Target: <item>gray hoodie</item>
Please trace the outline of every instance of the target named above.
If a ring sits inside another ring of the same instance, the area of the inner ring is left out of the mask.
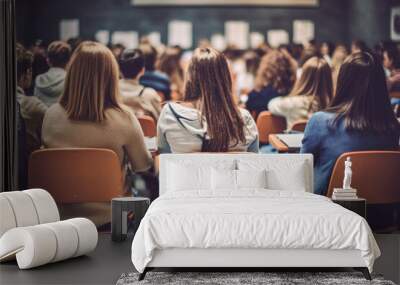
[[[64,89],[64,85],[66,73],[64,69],[56,67],[51,67],[49,71],[36,77],[34,95],[40,99],[48,106],[50,106],[58,101],[58,99],[61,95]]]

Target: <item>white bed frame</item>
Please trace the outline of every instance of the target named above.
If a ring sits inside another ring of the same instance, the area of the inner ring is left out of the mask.
[[[343,250],[309,249],[239,249],[235,248],[219,249],[214,249],[172,248],[170,249],[156,250],[151,261],[145,269],[139,276],[139,281],[144,279],[147,272],[157,268],[236,268],[241,271],[247,268],[338,268],[350,267],[362,272],[367,281],[372,279],[359,250]]]
[[[142,280],[147,272],[155,268],[186,268],[191,267],[216,268],[220,267],[225,268],[277,268],[316,267],[320,268],[324,267],[329,268],[336,267],[351,267],[361,271],[366,279],[371,280],[370,274],[365,262],[362,258],[360,250],[340,250],[318,249],[252,249],[246,248],[240,249],[236,248],[216,249],[170,248],[170,249],[155,250],[152,260],[140,275],[138,280]],[[303,159],[308,166],[305,174],[310,182],[306,191],[312,192],[313,170],[313,160],[312,155],[306,154],[281,154],[279,159]],[[182,155],[174,154],[160,156],[160,195],[166,192],[165,185],[168,178],[166,172],[168,161],[178,161],[182,159]],[[222,155],[227,159],[254,158],[252,154],[201,154],[203,160],[205,157],[211,165],[213,161],[220,159]],[[199,159],[199,154],[184,154],[186,159]],[[262,155],[266,158],[277,159],[277,154],[270,155]]]

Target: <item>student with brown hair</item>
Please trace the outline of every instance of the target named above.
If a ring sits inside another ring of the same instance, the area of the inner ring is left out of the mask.
[[[119,62],[120,68],[123,78],[119,82],[123,103],[130,107],[136,116],[147,115],[151,116],[156,121],[157,121],[161,111],[161,98],[153,88],[143,86],[139,82],[139,78],[144,72],[144,56],[140,49],[126,49],[120,56]]]
[[[337,82],[337,79],[339,72],[341,66],[348,55],[347,49],[344,45],[340,44],[338,45],[337,45],[333,53],[332,58],[332,65],[331,63],[332,75],[334,88],[334,90]]]
[[[76,50],[71,59],[67,72],[64,92],[59,102],[50,107],[45,116],[42,133],[44,146],[48,148],[69,147],[80,147],[107,148],[112,150],[118,155],[122,167],[126,155],[134,171],[144,171],[151,167],[152,163],[151,155],[146,148],[142,131],[138,121],[128,108],[122,106],[120,102],[120,93],[118,84],[119,70],[116,60],[110,50],[101,44],[93,42],[83,42]]]
[[[347,58],[340,69],[335,96],[325,111],[315,113],[309,121],[305,131],[301,153],[312,153],[314,157],[314,193],[326,195],[328,185],[333,167],[337,158],[343,153],[352,151],[375,150],[394,150],[399,148],[399,142],[400,126],[391,108],[387,89],[384,71],[380,62],[367,52],[359,52],[351,55]]]
[[[47,51],[47,61],[50,67],[50,68],[47,72],[36,77],[35,84],[34,95],[43,101],[47,106],[51,106],[53,104],[57,102],[62,93],[64,88],[64,84],[66,73],[65,69],[68,62],[70,58],[71,51],[71,47],[67,43],[60,41],[55,41],[50,44]]]
[[[295,70],[289,58],[281,52],[277,50],[274,50],[267,53],[261,60],[255,80],[255,89],[249,93],[247,102],[246,103],[246,107],[256,118],[260,112],[267,110],[269,101],[275,97],[287,95],[292,88],[295,81]]]
[[[158,70],[164,73],[169,77],[171,84],[171,99],[175,101],[181,100],[183,96],[183,88],[184,82],[183,69],[181,65],[181,50],[177,48],[173,47],[168,47],[161,56],[157,64],[157,70]]]
[[[238,108],[234,102],[232,91],[232,80],[227,60],[223,54],[211,48],[197,48],[194,53],[187,70],[184,98],[182,103],[168,103],[163,109],[158,124],[158,148],[161,153],[171,153],[210,152],[245,151],[258,152],[258,132],[254,121],[248,111]]]
[[[316,57],[311,57],[303,66],[301,75],[294,87],[289,96],[277,97],[271,100],[268,106],[269,111],[273,114],[286,117],[288,129],[290,129],[295,121],[303,119],[307,120],[314,113],[326,108],[332,98],[333,88],[331,70],[329,64],[324,59]]]

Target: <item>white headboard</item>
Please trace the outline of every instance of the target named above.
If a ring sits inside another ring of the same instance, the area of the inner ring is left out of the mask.
[[[168,171],[170,163],[185,164],[189,163],[194,166],[201,166],[210,165],[210,167],[222,161],[227,162],[231,161],[233,163],[243,162],[247,165],[253,165],[256,167],[260,167],[260,166],[271,169],[278,169],[283,165],[290,168],[290,166],[303,162],[305,166],[304,178],[306,182],[306,191],[313,193],[313,158],[312,154],[264,154],[242,153],[194,153],[192,154],[164,154],[160,155],[159,191],[159,195],[163,194],[167,191]],[[291,179],[291,177],[287,177],[287,179]]]

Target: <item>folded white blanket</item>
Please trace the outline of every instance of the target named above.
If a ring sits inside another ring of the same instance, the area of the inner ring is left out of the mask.
[[[372,271],[374,260],[381,254],[367,222],[362,217],[332,202],[328,198],[304,192],[278,191],[272,191],[257,189],[247,189],[249,191],[221,192],[219,198],[213,193],[208,196],[204,193],[200,196],[197,191],[171,192],[160,197],[153,202],[141,223],[132,244],[132,262],[138,271],[142,272],[148,263],[152,260],[154,249],[177,248],[262,248],[285,249],[359,249],[367,267]]]

